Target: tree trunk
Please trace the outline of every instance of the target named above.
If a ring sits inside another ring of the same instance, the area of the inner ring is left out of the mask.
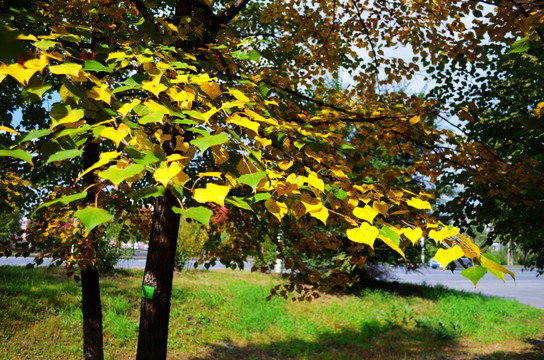
[[[93,266],[87,265],[81,272],[82,303],[83,323],[83,337],[84,359],[89,360],[100,360],[104,359],[103,348],[102,315],[99,282],[99,277],[98,270]],[[87,169],[99,160],[99,148],[97,143],[90,143],[85,147],[83,155],[84,168]],[[93,171],[83,176],[83,182],[86,187],[95,182],[95,175]],[[85,201],[88,203],[93,203],[96,195],[96,191],[93,186],[88,192]],[[95,237],[92,231],[87,240],[93,241],[96,248]]]
[[[168,189],[164,196],[157,199],[155,203],[149,246],[143,282],[140,323],[137,354],[137,359],[142,360],[154,359],[155,360],[166,359],[168,334],[169,316],[171,302],[172,284],[176,248],[180,217],[172,211],[172,207],[178,203],[175,197]]]
[[[104,359],[103,350],[102,315],[98,271],[93,267],[89,267],[81,271],[82,302],[83,324],[83,337],[84,359],[89,360]]]

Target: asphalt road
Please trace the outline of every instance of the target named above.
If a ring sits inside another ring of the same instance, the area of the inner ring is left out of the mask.
[[[391,270],[392,280],[416,284],[441,285],[454,289],[468,292],[481,293],[488,296],[495,296],[518,300],[521,303],[538,308],[544,309],[544,276],[537,277],[535,271],[522,271],[522,268],[513,267],[508,269],[515,273],[516,280],[514,281],[507,275],[504,283],[499,279],[490,274],[485,275],[478,284],[476,289],[468,279],[461,276],[459,269],[453,273],[450,271],[443,271],[440,269],[422,268],[417,272],[411,272],[407,273],[403,268],[394,268]],[[136,269],[141,269],[145,268],[145,257],[136,257],[131,259],[124,259],[120,260],[117,266],[119,268]],[[6,265],[23,266],[32,261],[32,258],[11,258],[0,257],[0,265]],[[226,269],[222,264],[217,264],[213,269]],[[249,270],[252,264],[247,262],[244,269]],[[46,258],[41,266],[46,266],[50,263]],[[190,262],[185,267],[192,269],[194,264]],[[204,269],[203,265],[198,267]]]
[[[448,270],[444,271],[441,269],[424,268],[417,272],[406,273],[404,269],[397,268],[392,270],[392,276],[400,282],[404,282],[417,284],[438,285],[443,285],[449,288],[468,292],[479,293],[489,296],[496,296],[511,299],[516,299],[521,303],[529,305],[537,308],[544,309],[544,275],[537,277],[536,271],[522,271],[522,268],[516,267],[509,267],[507,268],[515,274],[515,281],[508,275],[505,276],[505,282],[488,273],[478,282],[476,289],[471,282],[460,275],[460,270],[456,270],[454,274]]]

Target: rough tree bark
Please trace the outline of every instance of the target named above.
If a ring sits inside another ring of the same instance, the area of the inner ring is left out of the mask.
[[[164,196],[160,197],[155,201],[149,245],[143,282],[140,322],[137,355],[137,359],[141,360],[156,359],[166,359],[167,351],[168,328],[174,266],[178,232],[179,228],[180,216],[172,211],[172,207],[178,204],[175,196],[168,188]],[[174,142],[165,142],[163,146],[166,154],[173,153],[175,146]]]
[[[177,204],[177,199],[171,191],[167,188],[165,195],[156,199],[152,223],[149,246],[143,283],[140,322],[137,355],[137,360],[157,360],[166,359],[167,353],[168,328],[175,255],[180,217],[172,211],[172,207]],[[199,18],[201,24],[206,24],[201,38],[191,39],[175,45],[186,51],[190,51],[208,43],[213,42],[221,26],[231,21],[247,4],[251,0],[237,0],[222,13],[216,16],[211,9],[205,3],[176,0],[174,18],[179,19],[184,16]],[[133,0],[141,14],[149,21],[153,21],[143,2],[139,0]],[[173,154],[175,147],[175,143],[171,141],[163,144],[165,155]],[[166,128],[164,134],[174,130]]]
[[[84,359],[89,360],[101,360],[104,358],[103,349],[103,340],[102,317],[98,270],[93,266],[88,265],[81,270],[82,305],[83,321],[83,335]],[[88,168],[99,160],[99,148],[97,143],[90,143],[85,147],[83,155],[84,168]],[[83,182],[85,186],[94,183],[95,172],[91,172],[83,176]],[[97,192],[90,187],[85,200],[88,203],[93,203]],[[88,238],[95,239],[92,231]],[[95,248],[97,243],[94,243]]]

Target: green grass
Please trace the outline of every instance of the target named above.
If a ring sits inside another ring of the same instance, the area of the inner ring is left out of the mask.
[[[544,312],[509,300],[483,297],[444,289],[402,284],[393,292],[381,290],[366,290],[358,296],[324,296],[311,303],[290,302],[277,297],[265,302],[271,286],[279,282],[275,276],[243,272],[184,272],[175,276],[169,333],[169,358],[174,359],[464,359],[537,359],[544,358]],[[64,276],[62,270],[30,269],[0,266],[0,359],[80,359],[82,353],[80,297],[79,285]],[[142,272],[126,272],[101,277],[104,324],[104,342],[107,359],[131,359],[135,357]]]

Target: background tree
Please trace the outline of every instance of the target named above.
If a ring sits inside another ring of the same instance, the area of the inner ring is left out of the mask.
[[[543,6],[538,3],[511,1],[504,1],[494,13],[488,6],[487,12],[474,12],[474,33],[479,34],[474,41],[478,43],[480,56],[474,60],[461,53],[453,59],[444,59],[434,70],[434,78],[438,85],[431,93],[449,106],[453,115],[457,115],[462,121],[459,128],[467,139],[479,144],[479,160],[482,166],[478,168],[455,167],[442,177],[439,186],[455,188],[454,194],[440,209],[442,217],[457,224],[472,236],[483,231],[487,232],[488,245],[495,241],[527,255],[525,266],[537,268],[541,273],[544,268],[544,255],[542,251],[543,225],[534,214],[541,212],[544,192],[542,153],[544,134],[540,119],[543,105],[542,88],[544,84],[542,34],[542,24],[537,20],[542,18]],[[500,32],[495,25],[500,22],[507,25]],[[491,33],[491,42],[482,36]],[[487,31],[491,26],[495,31]]]

